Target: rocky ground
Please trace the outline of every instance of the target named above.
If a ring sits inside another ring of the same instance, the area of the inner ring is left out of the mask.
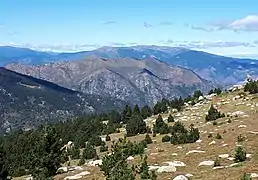
[[[163,135],[152,136],[153,144],[148,145],[146,152],[148,156],[148,163],[151,169],[157,169],[158,180],[169,179],[173,179],[177,176],[182,175],[192,180],[206,179],[213,180],[234,180],[241,179],[244,173],[250,174],[253,179],[258,178],[258,95],[251,95],[245,94],[240,91],[225,94],[209,99],[205,99],[193,106],[187,106],[182,112],[174,113],[175,121],[182,121],[187,127],[191,124],[199,128],[201,138],[195,143],[190,144],[174,145],[170,143],[162,143],[161,139]],[[80,167],[76,166],[68,168],[64,167],[64,169],[67,173],[60,174],[55,177],[56,180],[67,179],[105,179],[97,164],[102,161],[91,161]],[[217,125],[205,122],[205,116],[211,104],[218,108],[221,112],[226,114],[226,117],[217,120]],[[234,157],[236,146],[242,146],[247,153],[247,160],[242,163],[234,163]],[[111,139],[114,140],[124,136],[125,130],[121,129],[121,133],[111,134]],[[138,135],[138,136],[127,138],[133,141],[139,141],[144,139],[145,135]],[[140,157],[139,156],[127,158],[130,163],[137,163]],[[155,121],[156,117],[154,116],[146,120],[147,124],[151,125]],[[221,166],[214,168],[214,160],[219,157]],[[241,134],[246,139],[242,142],[237,142],[237,137]],[[222,139],[216,139],[216,133],[221,133]],[[169,116],[169,113],[162,114],[164,120]],[[74,162],[70,165],[76,165],[78,162]],[[213,137],[207,138],[211,133]],[[111,143],[107,142],[110,148]],[[101,152],[100,157],[104,156]],[[174,123],[168,123],[171,125]]]

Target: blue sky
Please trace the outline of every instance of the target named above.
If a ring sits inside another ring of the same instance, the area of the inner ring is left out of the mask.
[[[106,46],[154,45],[175,46],[181,46],[219,54],[237,56],[258,57],[258,4],[257,0],[217,0],[212,2],[205,0],[94,0],[1,0],[0,11],[0,45],[12,45],[26,47],[43,50],[60,51],[75,51],[86,50]]]

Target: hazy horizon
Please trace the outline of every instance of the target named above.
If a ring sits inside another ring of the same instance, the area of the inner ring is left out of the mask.
[[[119,0],[103,1],[100,0],[90,1],[77,0],[76,3],[69,1],[62,1],[58,0],[54,1],[47,0],[43,1],[17,0],[2,0],[0,10],[0,45],[7,45],[25,47],[43,51],[64,52],[70,52],[88,50],[105,46],[121,46],[144,45],[151,45],[181,47],[204,51],[215,54],[227,56],[251,58],[258,57],[258,38],[252,38],[257,37],[258,29],[258,13],[255,0],[250,0],[238,2],[231,0],[226,1],[218,0],[215,2],[209,2],[202,0],[198,0],[191,2],[184,0],[168,1],[170,0],[151,1],[143,0],[139,1],[133,0],[117,1]]]

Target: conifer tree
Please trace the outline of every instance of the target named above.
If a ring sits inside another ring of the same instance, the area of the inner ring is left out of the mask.
[[[0,179],[2,180],[6,180],[8,176],[8,173],[6,161],[7,160],[6,153],[4,150],[3,144],[0,139]]]
[[[146,124],[143,120],[141,116],[137,114],[134,114],[128,122],[126,126],[127,135],[128,137],[131,136],[137,135],[138,133],[142,134],[146,133],[147,129]]]
[[[30,171],[35,178],[38,179],[50,178],[50,177],[54,176],[61,163],[61,157],[62,153],[60,149],[61,149],[61,142],[60,138],[59,133],[55,127],[50,126],[46,126],[40,135],[39,139],[40,139],[37,145],[31,154],[33,158],[32,163],[31,161]]]

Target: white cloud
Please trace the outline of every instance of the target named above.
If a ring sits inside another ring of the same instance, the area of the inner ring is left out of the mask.
[[[11,46],[16,47],[27,48],[35,50],[43,51],[60,52],[74,52],[88,50],[92,50],[101,47],[100,45],[96,44],[76,44],[64,45],[54,44],[50,45],[46,44],[20,44],[12,42],[9,43],[1,44],[3,46]]]
[[[230,20],[223,20],[210,22],[203,26],[195,26],[193,25],[189,26],[191,29],[204,31],[209,32],[223,30],[232,30],[236,32],[243,31],[247,31],[251,32],[258,31],[258,15],[249,15],[240,19]]]
[[[234,41],[236,42],[224,41],[216,41],[212,42],[208,41],[181,41],[165,40],[167,41],[162,41],[162,43],[163,45],[176,46],[188,48],[193,49],[203,49],[216,48],[220,48],[237,47],[258,47],[258,44],[255,44],[255,42],[240,42]]]
[[[107,25],[114,24],[118,23],[115,21],[106,21],[101,24]]]
[[[145,28],[153,28],[153,25],[146,22],[143,23],[145,24],[143,24]]]
[[[258,15],[250,15],[248,16],[247,16],[241,19],[237,20],[234,21],[229,24],[228,23],[228,28],[231,29],[235,30],[252,31],[258,31]]]

